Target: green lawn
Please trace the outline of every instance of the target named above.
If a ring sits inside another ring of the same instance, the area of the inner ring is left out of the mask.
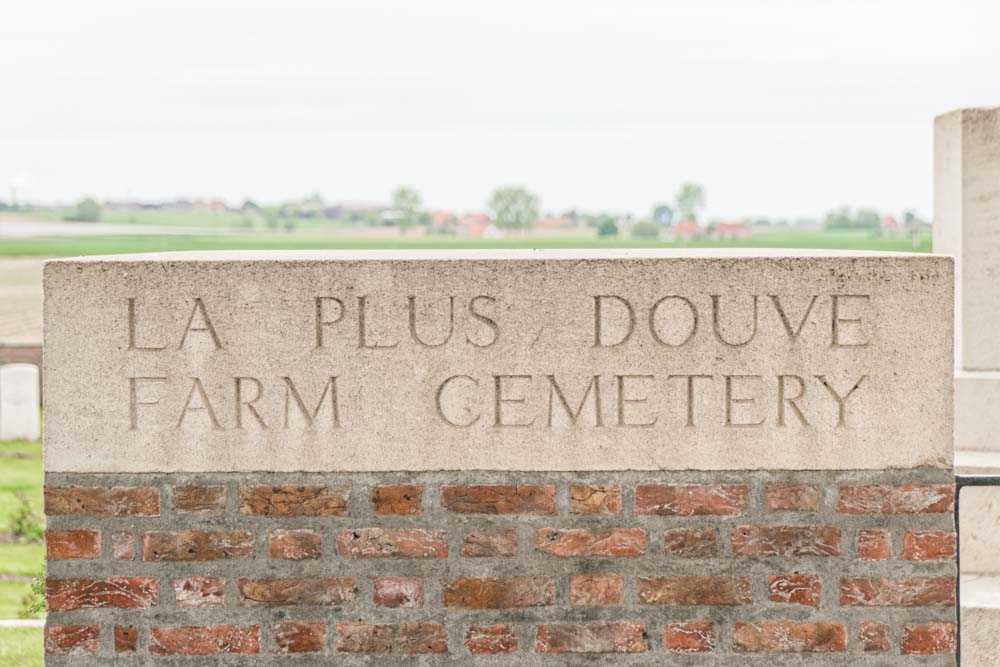
[[[0,532],[10,531],[13,517],[21,505],[20,495],[29,502],[33,511],[39,515],[43,514],[43,471],[41,455],[42,449],[41,443],[35,443],[15,441],[11,442],[0,442]],[[0,573],[7,572],[0,559]]]
[[[43,628],[0,628],[0,666],[7,667],[41,667],[45,664],[42,652],[43,636]]]
[[[0,256],[64,256],[193,250],[336,249],[366,249],[387,248],[398,249],[597,248],[655,247],[665,248],[680,247],[673,243],[619,236],[606,238],[585,235],[512,237],[501,239],[475,239],[447,236],[374,237],[350,236],[312,228],[286,232],[269,232],[210,235],[70,237],[27,239],[5,239],[0,246]],[[745,241],[696,240],[683,247],[759,247],[837,249],[929,252],[932,247],[929,233],[920,237],[916,249],[908,237],[902,235],[876,236],[866,231],[847,230],[830,232],[782,230],[758,233]]]

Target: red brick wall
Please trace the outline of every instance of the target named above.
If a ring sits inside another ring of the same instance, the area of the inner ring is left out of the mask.
[[[872,473],[667,473],[505,474],[485,473],[249,475],[48,475],[45,506],[49,517],[46,650],[49,655],[92,655],[140,664],[151,656],[242,654],[255,664],[273,664],[280,656],[303,653],[325,656],[426,655],[432,662],[471,662],[479,654],[499,654],[502,664],[544,663],[546,654],[604,653],[611,664],[664,664],[682,653],[693,663],[758,654],[823,653],[844,664],[868,654],[882,664],[952,664],[955,640],[954,490],[945,471]]]

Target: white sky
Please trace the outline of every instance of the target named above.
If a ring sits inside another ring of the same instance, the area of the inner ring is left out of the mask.
[[[1000,2],[984,1],[854,0],[523,1],[421,0],[305,3],[88,1],[17,0],[0,6],[0,186],[19,178],[28,200],[72,200],[80,196],[167,198],[181,195],[274,201],[319,191],[328,200],[384,201],[399,183],[417,187],[429,207],[480,209],[496,185],[524,184],[540,195],[545,210],[570,208],[647,212],[656,200],[671,199],[684,179],[706,186],[710,216],[817,216],[840,203],[931,213],[933,116],[958,107],[1000,104]]]

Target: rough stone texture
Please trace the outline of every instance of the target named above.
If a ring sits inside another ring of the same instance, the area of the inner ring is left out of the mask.
[[[572,251],[222,253],[97,257],[47,262],[45,273],[46,469],[66,472],[443,470],[871,469],[950,465],[952,346],[952,265],[948,257],[825,251]],[[858,386],[844,404],[842,427],[837,399]]]
[[[518,641],[516,633],[511,626],[504,624],[477,626],[470,627],[466,635],[465,644],[471,654],[505,654],[515,652],[518,647]]]
[[[224,512],[226,504],[226,494],[225,487],[220,485],[208,486],[187,485],[175,487],[173,491],[173,507],[175,511],[191,513],[206,516],[221,516]]]
[[[470,530],[464,535],[461,554],[465,557],[477,558],[482,557],[501,557],[508,558],[518,556],[517,530],[511,529],[505,530]]]
[[[619,605],[624,603],[623,580],[622,575],[600,574],[582,574],[569,577],[569,595],[571,604],[579,606],[598,606]]]
[[[710,622],[692,622],[688,623],[670,623],[666,625],[663,639],[666,650],[673,653],[700,653],[711,652],[714,648],[716,640],[714,625]]]
[[[374,582],[374,592],[373,599],[376,607],[413,609],[423,607],[424,601],[423,579],[416,577],[375,577]]]
[[[279,653],[291,654],[320,652],[324,649],[326,641],[326,625],[322,623],[289,621],[276,624],[274,628],[274,638],[276,649]]]
[[[319,558],[322,550],[322,539],[319,533],[311,529],[279,530],[270,531],[268,556],[273,559],[302,560]]]
[[[817,652],[843,652],[847,650],[847,632],[844,624],[830,623],[797,623],[789,621],[774,621],[753,624],[737,622],[734,636],[734,640],[737,650],[752,652],[790,652],[794,653]]]
[[[101,550],[101,532],[96,530],[84,530],[56,531],[50,530],[45,533],[46,560],[67,560],[96,558],[100,556]]]

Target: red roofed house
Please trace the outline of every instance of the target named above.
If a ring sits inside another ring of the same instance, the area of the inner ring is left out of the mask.
[[[683,222],[673,226],[671,232],[675,241],[687,241],[695,238],[699,238],[704,235],[704,229],[696,221]]]
[[[719,223],[715,226],[714,233],[714,238],[718,240],[747,240],[751,235],[751,230],[744,222],[735,222],[733,223]]]

